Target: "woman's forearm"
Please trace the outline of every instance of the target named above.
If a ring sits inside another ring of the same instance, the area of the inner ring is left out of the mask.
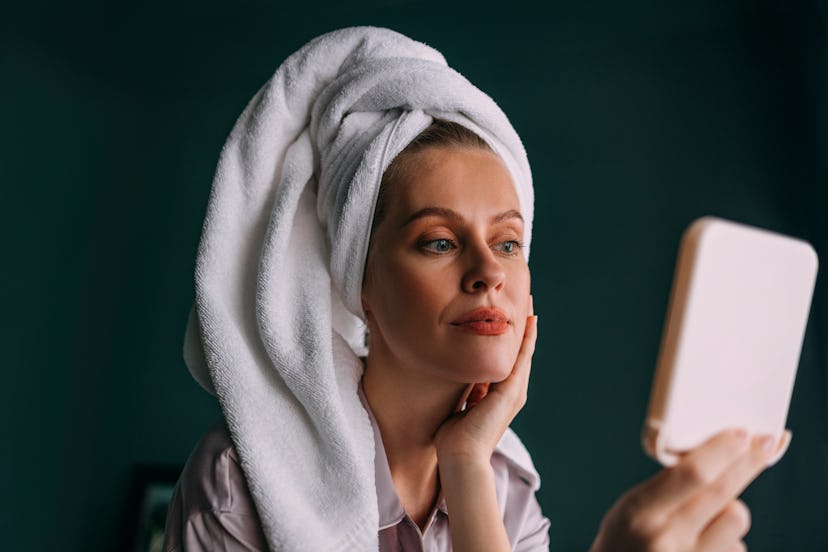
[[[495,487],[494,474],[490,462],[457,462],[444,462],[440,464],[440,480],[448,512],[452,547],[455,552],[493,552],[510,551],[511,548],[499,510]]]

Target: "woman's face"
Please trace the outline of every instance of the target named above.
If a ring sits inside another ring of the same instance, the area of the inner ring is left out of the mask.
[[[404,176],[386,191],[386,214],[375,230],[367,262],[362,298],[371,336],[370,356],[454,383],[499,382],[510,374],[520,346],[529,309],[530,275],[521,247],[524,229],[517,196],[509,174],[499,157],[485,150],[465,147],[432,147],[411,155]]]

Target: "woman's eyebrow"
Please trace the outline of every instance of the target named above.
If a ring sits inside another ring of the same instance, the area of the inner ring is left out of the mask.
[[[460,222],[464,220],[462,215],[451,209],[440,207],[425,207],[415,212],[406,219],[400,228],[403,228],[412,222],[419,219],[434,216],[446,218],[456,222]],[[515,218],[523,222],[523,218],[520,212],[514,209],[510,209],[492,217],[491,223],[495,224],[505,220]]]
[[[522,222],[525,222],[521,214],[518,210],[511,209],[493,217],[492,223],[497,223],[501,222],[505,220],[514,218],[518,219]]]

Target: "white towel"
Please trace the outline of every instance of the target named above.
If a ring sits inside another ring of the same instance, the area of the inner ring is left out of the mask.
[[[196,296],[185,339],[185,361],[196,379],[219,398],[271,550],[377,550],[378,517],[373,463],[374,447],[372,429],[357,394],[364,327],[360,294],[372,215],[382,173],[396,154],[437,117],[457,122],[480,134],[503,159],[514,179],[526,225],[526,242],[531,234],[533,199],[531,176],[523,146],[503,113],[489,97],[447,66],[440,52],[387,29],[360,27],[336,31],[316,38],[287,59],[245,108],[221,152],[199,246],[195,278]]]

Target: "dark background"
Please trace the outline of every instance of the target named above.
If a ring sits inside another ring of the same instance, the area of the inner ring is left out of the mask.
[[[4,8],[0,20],[0,200],[2,329],[0,547],[5,550],[125,550],[133,523],[133,488],[140,465],[180,468],[197,439],[220,413],[214,401],[192,381],[181,359],[182,334],[191,300],[194,260],[211,179],[221,145],[242,108],[286,56],[317,34],[356,23],[388,26],[441,49],[451,64],[501,104],[526,144],[536,181],[537,211],[532,261],[536,309],[542,316],[529,403],[515,423],[544,479],[539,498],[550,521],[553,550],[586,550],[604,512],[622,491],[657,470],[641,451],[639,435],[661,333],[680,231],[695,217],[710,213],[808,239],[828,260],[828,57],[828,1],[579,1],[533,4],[399,0],[294,2],[290,7],[262,0],[162,2],[139,3],[28,1]],[[788,423],[795,437],[786,456],[746,492],[755,524],[747,540],[751,550],[828,550],[828,345],[828,295],[824,274],[819,278]]]

